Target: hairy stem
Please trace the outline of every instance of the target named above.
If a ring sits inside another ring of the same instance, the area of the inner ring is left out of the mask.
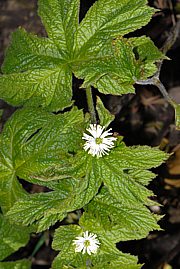
[[[86,96],[87,100],[88,108],[90,115],[91,119],[91,123],[93,124],[97,123],[96,116],[95,107],[94,109],[94,104],[93,100],[91,87],[87,87],[89,88],[86,88]]]

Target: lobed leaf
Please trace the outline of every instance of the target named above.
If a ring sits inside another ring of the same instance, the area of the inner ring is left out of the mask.
[[[154,13],[154,9],[147,6],[147,0],[134,1],[136,0],[125,0],[121,1],[117,0],[113,1],[107,0],[97,0],[94,4],[89,10],[84,18],[80,24],[76,36],[76,45],[83,55],[87,54],[89,50],[92,52],[98,48],[99,49],[105,40],[115,38],[130,33],[148,23]]]
[[[168,155],[161,151],[156,148],[151,148],[147,146],[143,146],[127,147],[122,143],[118,147],[111,151],[110,155],[106,157],[99,160],[99,164],[102,168],[102,172],[101,177],[105,184],[108,188],[112,196],[116,198],[121,203],[128,206],[132,207],[136,204],[152,205],[154,203],[147,197],[153,196],[153,193],[144,187],[139,180],[135,178],[131,174],[133,170],[135,174],[140,170],[144,170],[159,166],[162,162],[162,161],[167,159]],[[147,178],[147,183],[149,180],[149,175]],[[131,171],[129,174],[129,170]]]
[[[128,254],[124,254],[116,249],[116,248],[112,241],[107,239],[106,237],[102,237],[97,233],[99,239],[101,243],[96,255],[90,255],[86,254],[82,255],[82,253],[75,253],[75,247],[73,244],[73,240],[78,236],[82,236],[85,226],[83,229],[76,225],[69,225],[67,226],[63,226],[57,229],[56,229],[52,246],[56,250],[61,250],[60,254],[56,258],[53,263],[52,267],[53,269],[70,268],[86,268],[88,260],[89,266],[94,266],[92,267],[101,269],[108,268],[106,269],[115,268],[119,266],[126,269],[131,268],[137,269],[140,268],[140,265],[136,265],[137,261],[135,257]],[[64,244],[61,242],[65,242]]]
[[[47,174],[44,179],[38,178],[38,175],[43,174],[45,170],[52,171],[55,166],[59,174],[59,179],[66,176],[65,171],[69,165],[68,160],[70,156],[69,152],[74,153],[80,146],[82,131],[83,116],[81,111],[75,110],[64,114],[54,115],[39,109],[35,110],[25,109],[16,112],[11,119],[7,122],[1,135],[0,167],[1,171],[1,176],[0,188],[1,196],[0,200],[2,208],[5,212],[13,205],[16,200],[26,197],[26,193],[22,189],[21,185],[17,179],[17,176],[30,181],[36,178],[36,184],[41,183],[41,181],[48,181]]]
[[[50,38],[40,38],[32,34],[28,34],[23,30],[20,29],[13,35],[11,44],[6,53],[6,58],[2,69],[6,75],[0,77],[0,82],[1,98],[15,106],[23,105],[28,106],[40,106],[45,107],[51,111],[56,111],[61,110],[72,105],[72,72],[69,66],[69,61],[73,55],[72,51],[73,45],[73,38],[74,32],[77,27],[78,19],[78,13],[79,1],[75,0],[67,1],[50,0],[48,1],[39,1],[39,11],[47,29]]]
[[[157,176],[154,173],[148,170],[140,170],[136,169],[138,170],[129,169],[128,171],[127,169],[127,173],[130,178],[135,181],[139,183],[140,184],[145,185],[145,186],[149,184],[151,180],[155,178]]]
[[[106,128],[108,127],[110,123],[114,120],[115,116],[113,115],[105,108],[103,103],[99,97],[97,99],[97,103],[96,108],[98,113],[100,124]]]
[[[139,61],[141,64],[141,79],[145,79],[155,73],[157,69],[155,62],[159,61],[161,59],[166,59],[166,56],[162,54],[162,52],[157,49],[159,48],[156,47],[151,39],[145,36],[140,36],[142,37],[130,38],[129,40],[131,43],[133,47],[133,51],[136,57],[137,61]]]
[[[155,175],[151,172],[144,169],[159,165],[163,159],[167,159],[167,155],[157,149],[152,149],[148,147],[141,146],[128,149],[126,155],[126,148],[122,143],[114,151],[115,153],[113,157],[113,149],[110,155],[98,159],[84,153],[77,154],[76,157],[69,159],[67,167],[62,164],[63,170],[58,165],[54,171],[54,166],[49,166],[53,171],[53,175],[50,170],[44,170],[44,177],[41,171],[39,175],[33,175],[34,178],[38,179],[41,183],[54,189],[53,192],[31,195],[17,202],[8,213],[8,217],[26,225],[34,223],[38,224],[38,231],[44,230],[56,222],[61,220],[65,217],[67,213],[82,207],[86,205],[97,193],[103,181],[108,188],[111,195],[111,200],[115,199],[116,203],[122,207],[122,212],[115,209],[119,214],[115,217],[121,216],[123,220],[130,224],[130,228],[125,229],[119,226],[114,229],[115,237],[121,240],[128,239],[141,238],[147,235],[148,231],[152,229],[158,229],[156,222],[157,218],[151,215],[149,211],[141,205],[147,204],[151,205],[155,203],[147,198],[153,194],[142,185],[146,185]],[[109,205],[104,205],[105,211]],[[63,180],[61,171],[65,175]],[[146,156],[145,161],[141,156]],[[130,223],[135,219],[135,224]],[[122,235],[118,230],[123,230]],[[119,156],[116,151],[121,152]],[[150,157],[155,157],[152,161]],[[136,162],[136,157],[138,160],[138,165]],[[24,179],[26,174],[22,175]],[[90,216],[87,221],[90,222]],[[109,216],[105,219],[109,220]],[[136,217],[141,215],[141,218]],[[122,226],[126,225],[123,222]],[[135,227],[132,229],[131,225]],[[93,223],[94,227],[97,226]]]
[[[71,97],[72,79],[70,70],[65,66],[61,68],[47,69],[35,69],[20,73],[16,73],[0,76],[0,80],[1,98],[2,98],[14,106],[21,106],[23,105],[28,106],[37,106],[46,107],[48,111],[53,111],[62,110],[67,107],[72,105]]]
[[[3,269],[30,269],[31,267],[31,262],[28,260],[20,260],[18,261],[4,262],[0,262],[0,268]]]
[[[39,37],[33,34],[27,32],[22,28],[18,28],[12,35],[12,39],[10,45],[7,49],[6,54],[2,68],[3,73],[9,74],[12,73],[24,72],[29,70],[44,69],[51,69],[59,67],[65,63],[64,56],[61,50],[58,50],[58,46],[50,39],[43,37]]]
[[[11,218],[18,222],[28,225],[34,223],[38,224],[38,231],[43,230],[47,228],[58,220],[62,220],[68,212],[81,208],[87,204],[97,193],[102,183],[107,186],[112,196],[116,198],[122,204],[130,207],[145,204],[154,204],[147,198],[153,194],[144,187],[154,175],[145,170],[157,166],[168,157],[166,154],[158,150],[143,146],[129,148],[124,146],[122,142],[106,156],[102,158],[95,158],[83,151],[75,155],[82,147],[83,117],[81,112],[75,109],[67,113],[56,115],[39,110],[32,111],[28,109],[24,109],[15,113],[11,120],[7,122],[2,134],[1,149],[2,161],[1,159],[2,170],[1,177],[2,175],[1,187],[2,197],[7,197],[6,204],[2,203],[2,207],[5,212],[12,207],[8,214]],[[27,195],[23,190],[16,177],[17,176],[34,183],[46,186],[53,190],[52,192],[32,195]],[[145,173],[147,177],[146,181],[140,177]],[[18,200],[13,207],[12,206],[16,200]],[[9,182],[9,175],[11,179]]]
[[[78,27],[79,7],[80,1],[78,0],[39,0],[39,14],[42,19],[42,21],[45,26],[47,32],[50,39],[52,39],[61,51],[63,51],[67,58],[71,57],[73,49],[75,32],[76,32]]]
[[[16,200],[23,198],[26,194],[25,190],[22,187],[22,186],[17,179],[13,170],[8,169],[8,166],[12,164],[7,160],[5,164],[3,164],[5,156],[0,152],[0,200],[1,210],[4,212],[8,211],[11,206],[13,205]]]
[[[9,222],[7,218],[5,218],[1,213],[0,215],[0,235],[1,239],[0,246],[0,260],[2,260],[9,256],[12,253],[16,251],[21,247],[25,246],[27,243],[29,239],[30,228],[25,228],[21,226],[16,225],[18,224],[13,225]],[[1,269],[1,265],[0,267]]]
[[[17,202],[15,204],[10,210],[7,214],[8,218],[13,222],[14,221],[22,225],[30,225],[35,223],[37,227],[37,232],[47,229],[54,224],[59,220],[60,222],[66,215],[67,208],[67,204],[65,201],[67,198],[67,194],[62,189],[61,193],[54,192],[34,194],[28,196],[24,199]]]
[[[126,39],[121,37],[114,40],[108,40],[104,45],[102,49],[96,54],[94,53],[93,57],[88,57],[85,61],[81,61],[75,68],[75,73],[79,77],[84,78],[85,80],[82,86],[85,87],[92,85],[96,87],[103,93],[111,93],[112,87],[107,87],[103,89],[103,85],[104,77],[106,78],[106,76],[110,77],[117,81],[119,78],[118,84],[121,84],[122,89],[124,84],[130,86],[133,84],[136,78],[140,77],[140,67],[139,63],[135,61],[135,55],[134,55],[131,47]],[[116,90],[116,94],[121,94],[121,92],[119,93],[117,88]]]
[[[80,224],[84,229],[89,230],[94,233],[102,236],[100,237],[106,237],[113,242],[116,243],[120,241],[125,241],[129,240],[140,239],[147,236],[150,231],[155,230],[159,230],[159,226],[157,223],[157,217],[150,213],[150,211],[146,208],[135,204],[130,207],[130,206],[122,204],[117,199],[113,198],[109,191],[105,188],[103,188],[100,194],[97,195],[85,208],[85,212],[80,220]]]
[[[81,60],[76,65],[76,61],[74,64],[74,71],[77,76],[84,79],[83,87],[87,87],[91,85],[97,88],[101,92],[105,94],[116,94],[134,93],[134,89],[133,85],[136,81],[140,79],[144,79],[154,74],[156,70],[155,62],[160,59],[164,57],[162,53],[158,51],[158,50],[150,39],[146,37],[137,38],[133,38],[129,39],[121,37],[117,37],[116,39],[110,39],[103,43],[103,47],[98,51],[93,53],[93,58],[91,55],[88,59],[87,53],[85,60]]]
[[[53,187],[55,191],[44,193],[30,195],[21,200],[18,200],[13,207],[9,210],[7,215],[11,220],[24,225],[35,224],[37,225],[37,230],[38,232],[46,229],[57,222],[62,220],[66,217],[67,213],[81,208],[89,202],[97,193],[101,183],[101,180],[96,177],[96,170],[94,171],[85,162],[85,160],[79,158],[79,162],[76,162],[76,166],[69,165],[65,172],[66,178],[62,179],[57,173],[55,181],[56,180],[55,184],[48,185]],[[82,173],[82,166],[84,171]],[[58,180],[58,176],[60,180]]]
[[[0,81],[1,97],[15,106],[24,105],[47,107],[48,110],[61,110],[71,105],[72,91],[72,76],[71,71],[68,67],[62,51],[59,50],[57,46],[52,40],[45,38],[40,38],[32,34],[28,34],[25,30],[19,28],[12,36],[11,44],[6,53],[6,57],[2,67],[2,70],[6,75],[0,77]],[[58,99],[60,95],[62,99]]]
[[[113,197],[115,198],[123,205],[134,208],[134,206],[151,205],[155,203],[148,198],[154,194],[145,187],[148,183],[155,175],[151,172],[146,170],[158,166],[169,157],[168,155],[156,148],[152,148],[147,146],[126,147],[123,142],[119,142],[115,148],[111,150],[110,154],[99,158],[93,157],[85,152],[82,155],[82,162],[80,162],[80,167],[81,177],[85,177],[88,173],[89,180],[91,180],[93,176],[96,180],[97,187],[101,185],[101,183],[105,184]],[[75,162],[78,166],[78,158],[80,161],[80,157],[81,156],[77,155],[77,160],[75,157]]]
[[[146,24],[150,19],[155,10],[147,6],[147,1],[143,0],[140,1],[120,0],[113,1],[99,0],[91,7],[82,21],[78,25],[79,7],[79,0],[39,0],[39,12],[48,34],[49,38],[41,38],[20,29],[13,34],[11,44],[6,53],[6,57],[2,69],[5,74],[0,76],[0,96],[7,102],[15,106],[32,106],[36,107],[41,106],[50,111],[58,111],[63,109],[72,105],[72,72],[79,78],[84,79],[83,87],[93,86],[103,93],[108,94],[118,94],[133,93],[134,89],[133,84],[138,80],[145,79],[150,76],[156,71],[155,62],[164,57],[147,37],[125,39],[123,35],[135,30]]]

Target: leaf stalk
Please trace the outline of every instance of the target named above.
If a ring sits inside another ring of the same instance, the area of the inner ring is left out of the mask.
[[[97,122],[95,109],[93,100],[91,87],[87,87],[89,88],[86,88],[86,96],[87,100],[88,108],[90,114],[91,122],[92,124],[96,124]]]

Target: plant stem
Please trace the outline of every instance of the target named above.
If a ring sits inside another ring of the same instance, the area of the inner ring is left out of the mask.
[[[87,87],[89,88],[86,88],[86,95],[88,107],[89,113],[90,113],[91,121],[92,124],[96,124],[97,122],[96,118],[96,114],[94,106],[94,104],[93,100],[91,87]]]
[[[35,247],[31,255],[30,254],[30,258],[34,257],[39,250],[45,242],[45,233],[42,234],[42,235],[35,246]]]
[[[142,80],[136,81],[136,84],[145,85],[153,85],[157,87],[160,91],[164,98],[175,108],[177,107],[177,105],[172,99],[169,95],[159,78],[162,65],[164,59],[162,59],[157,65],[158,69],[154,76],[145,80]],[[175,24],[177,25],[173,26],[169,34],[169,36],[161,49],[161,51],[165,54],[167,53],[169,49],[173,46],[179,35],[180,31],[180,20]]]
[[[136,82],[137,84],[144,85],[153,85],[157,87],[165,99],[172,105],[174,105],[174,102],[169,95],[164,86],[161,82],[157,76],[153,76],[153,77],[143,81],[144,80],[140,80]]]

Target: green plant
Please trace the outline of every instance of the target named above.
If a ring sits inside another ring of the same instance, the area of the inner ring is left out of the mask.
[[[113,117],[104,107],[102,101],[98,99],[95,108],[92,100],[91,89],[92,85],[104,94],[119,94],[134,93],[134,84],[146,80],[157,72],[156,62],[166,58],[154,45],[152,41],[146,36],[131,38],[123,37],[148,23],[155,11],[147,5],[145,0],[136,1],[132,0],[99,0],[91,7],[83,20],[79,24],[79,0],[39,0],[39,13],[48,34],[48,38],[41,37],[31,34],[20,28],[13,34],[11,43],[7,51],[2,70],[4,74],[0,76],[0,97],[12,105],[20,107],[7,122],[1,135],[0,158],[0,202],[2,211],[0,217],[0,233],[3,238],[0,256],[1,261],[22,246],[26,245],[30,232],[41,232],[67,217],[69,213],[75,211],[78,218],[78,224],[62,225],[56,229],[52,246],[56,250],[60,250],[60,254],[55,259],[52,265],[52,269],[69,268],[118,268],[129,269],[142,268],[135,257],[121,252],[115,247],[117,242],[146,237],[148,233],[154,229],[161,229],[157,223],[159,217],[151,213],[147,207],[156,203],[148,198],[154,194],[145,187],[156,175],[147,169],[158,166],[167,159],[168,155],[158,149],[145,146],[127,147],[121,137],[114,137],[110,131],[106,133],[108,139],[105,146],[104,137],[98,135],[98,139],[94,139],[92,146],[88,131],[95,135],[98,127],[103,132],[100,126],[107,128]],[[89,111],[89,115],[84,116],[83,112],[75,107],[72,100],[72,74],[84,81],[81,87],[86,89]],[[34,194],[30,194],[24,190],[18,178],[49,188],[49,192]],[[12,268],[25,269],[30,267],[29,261],[23,261],[13,262],[0,262],[1,268]],[[78,237],[88,237],[87,231],[92,234],[85,248],[78,249]],[[99,155],[99,145],[103,145],[104,149]],[[96,245],[89,249],[87,248],[93,241]],[[95,109],[99,115],[97,122]],[[64,112],[65,107],[68,112]]]

